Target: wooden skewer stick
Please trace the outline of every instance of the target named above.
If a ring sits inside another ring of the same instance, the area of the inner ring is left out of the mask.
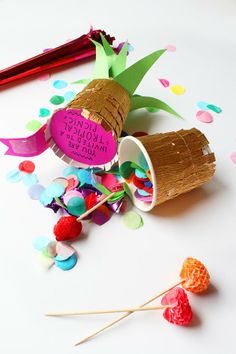
[[[79,221],[86,217],[87,216],[95,210],[100,206],[103,204],[115,194],[115,192],[113,192],[111,193],[105,197],[101,199],[98,203],[84,213],[80,215],[77,219],[77,221]]]
[[[72,316],[89,315],[106,314],[124,312],[128,312],[145,311],[156,310],[160,310],[172,307],[171,305],[166,305],[168,306],[162,306],[146,307],[142,308],[142,307],[129,308],[117,309],[108,310],[88,311],[78,312],[58,313],[49,313],[45,315],[47,316],[57,317]]]
[[[119,322],[133,313],[133,311],[130,311],[113,321],[109,323],[100,329],[75,344],[75,346],[77,346],[89,340],[93,337],[95,336]],[[155,300],[163,295],[177,286],[183,283],[186,279],[181,279],[179,282],[171,286],[171,287],[164,291],[158,294],[141,305],[140,304],[140,308],[142,308],[144,307]]]

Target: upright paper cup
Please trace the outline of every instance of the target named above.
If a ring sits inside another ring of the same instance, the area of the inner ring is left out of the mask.
[[[131,183],[128,184],[128,194],[136,207],[144,211],[149,211],[157,205],[200,186],[211,179],[215,171],[215,154],[211,152],[207,138],[198,129],[194,129],[150,135],[137,138],[130,136],[123,138],[120,144],[118,153],[119,159],[119,165],[127,161],[131,161],[140,164],[140,155],[145,158],[151,174],[153,186],[153,198],[151,203],[146,203],[136,198],[134,194],[136,187]]]
[[[114,161],[117,161],[117,142],[128,114],[130,107],[130,96],[126,90],[112,79],[97,79],[91,81],[66,107],[55,112],[49,120],[47,126],[45,136],[55,154],[67,163],[76,167],[80,167],[84,168],[91,167],[97,167],[109,169]]]

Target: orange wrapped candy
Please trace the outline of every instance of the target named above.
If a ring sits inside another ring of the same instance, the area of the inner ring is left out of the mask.
[[[199,293],[205,291],[208,287],[210,283],[210,276],[206,268],[199,260],[190,257],[185,259],[183,266],[180,273],[180,277],[187,280],[183,281],[182,286],[188,291],[189,291],[193,293]]]

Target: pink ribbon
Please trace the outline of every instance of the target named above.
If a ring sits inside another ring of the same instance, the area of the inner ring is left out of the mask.
[[[45,130],[47,125],[46,124],[40,128],[37,132],[30,136],[25,138],[0,138],[0,141],[8,147],[8,149],[5,153],[5,155],[19,156],[26,157],[30,157],[39,155],[45,151],[48,147],[48,142],[46,141],[45,134]]]

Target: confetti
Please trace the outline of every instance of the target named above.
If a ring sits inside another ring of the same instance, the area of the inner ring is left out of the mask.
[[[221,113],[222,111],[223,110],[219,107],[212,104],[208,104],[207,107],[209,109],[216,113]]]
[[[162,305],[173,305],[169,308],[166,308],[163,314],[163,317],[169,322],[178,325],[187,325],[191,322],[192,318],[192,310],[190,305],[188,299],[187,295],[183,289],[179,287],[176,287],[168,292],[162,299],[161,302]]]
[[[47,194],[53,197],[59,197],[64,194],[65,189],[63,185],[58,183],[52,182],[54,183],[52,183],[44,190],[48,193]]]
[[[71,246],[64,242],[56,242],[56,254],[55,260],[62,261],[63,261],[69,258],[75,253],[76,253],[75,249]]]
[[[33,242],[33,246],[36,250],[41,251],[45,250],[48,245],[50,242],[50,238],[45,236],[40,236],[36,238]]]
[[[33,173],[35,169],[35,165],[32,161],[28,160],[24,160],[26,161],[21,162],[18,167],[20,171],[28,173]]]
[[[200,108],[202,110],[208,110],[208,105],[210,104],[204,101],[200,101],[198,102],[197,103],[198,108]]]
[[[40,198],[40,196],[45,189],[42,185],[38,184],[34,184],[28,188],[27,192],[29,196],[32,200],[39,200]]]
[[[168,80],[166,79],[160,78],[158,79],[159,81],[162,85],[162,86],[166,88],[169,87],[170,84]]]
[[[31,173],[24,173],[23,176],[22,180],[23,180],[24,185],[29,187],[30,186],[35,185],[38,181],[37,175],[33,173],[29,174]]]
[[[236,151],[232,153],[231,152],[230,158],[233,163],[236,164]]]
[[[53,83],[53,87],[57,89],[62,89],[67,87],[68,85],[68,83],[66,81],[62,80],[55,80]]]
[[[85,212],[86,210],[84,199],[79,197],[74,197],[69,200],[67,205],[68,211],[71,214],[75,216],[79,216]]]
[[[76,95],[76,92],[72,91],[69,91],[65,93],[64,96],[64,97],[66,101],[70,101],[74,99]]]
[[[175,52],[176,51],[176,47],[173,45],[169,44],[164,47],[168,52]]]
[[[197,111],[196,116],[196,118],[200,121],[204,123],[212,123],[214,119],[211,113],[207,111],[199,110],[201,111]]]
[[[75,198],[73,197],[77,197],[81,198],[82,197],[82,193],[80,191],[76,190],[71,190],[67,192],[63,195],[63,201],[67,206],[68,204],[70,199]]]
[[[65,99],[64,98],[63,96],[55,95],[51,97],[50,102],[55,105],[59,105],[63,103]]]
[[[21,181],[23,176],[22,177],[22,173],[17,169],[15,169],[10,171],[9,171],[6,176],[7,181],[12,183],[16,183]]]
[[[42,127],[42,123],[40,121],[36,120],[33,120],[29,121],[26,125],[26,129],[30,131],[34,132],[38,130]]]
[[[128,211],[122,218],[124,225],[131,229],[137,229],[143,226],[143,221],[141,216],[137,213],[133,211]]]
[[[92,221],[96,224],[100,226],[104,224],[108,221],[110,220],[111,216],[111,211],[104,205],[102,205],[96,209],[92,214]]]
[[[71,270],[76,264],[77,262],[77,256],[78,255],[74,254],[72,256],[67,259],[63,261],[59,261],[55,259],[55,265],[62,270],[67,271],[67,270]]]
[[[50,110],[46,108],[40,108],[39,111],[39,117],[46,117],[50,116]]]
[[[185,93],[186,91],[186,89],[181,85],[174,85],[170,87],[171,92],[175,94],[176,95],[181,95]]]

